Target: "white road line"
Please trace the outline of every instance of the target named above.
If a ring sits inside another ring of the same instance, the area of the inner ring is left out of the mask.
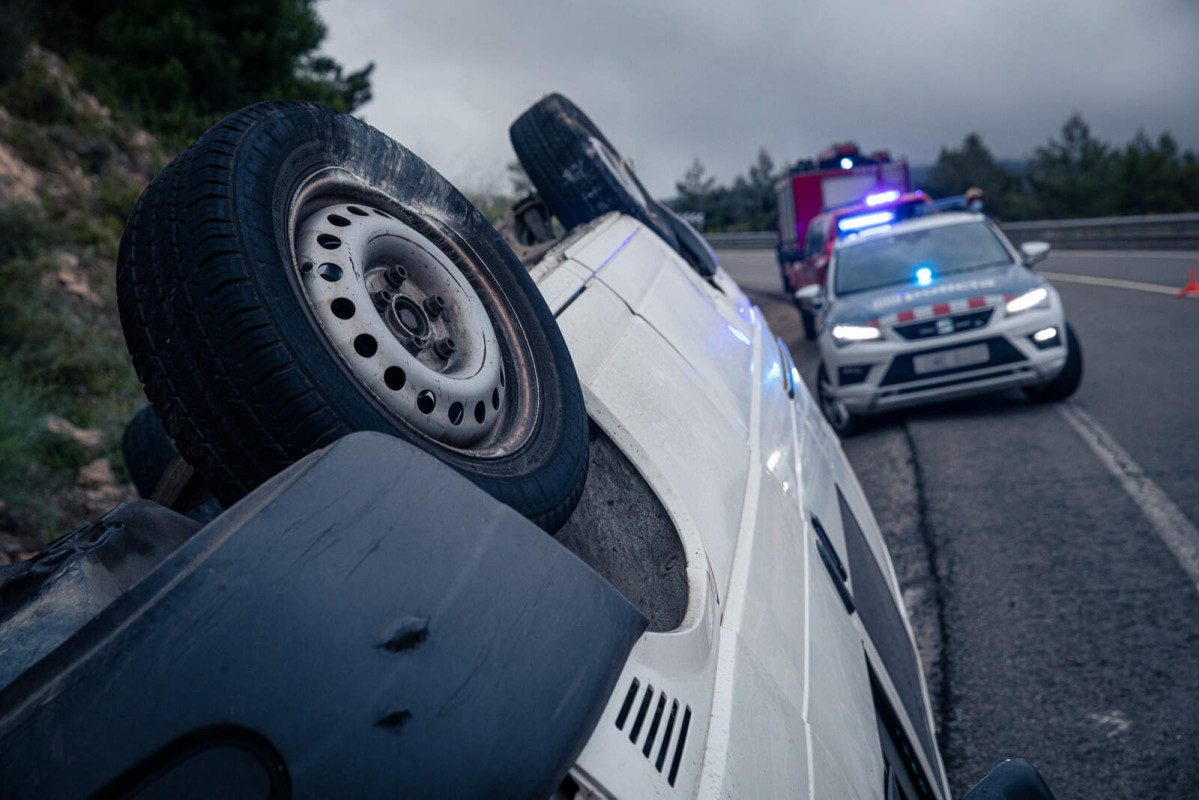
[[[1199,590],[1199,530],[1099,423],[1075,404],[1065,401],[1057,407],[1063,417],[1091,449],[1138,506],[1194,584]]]
[[[1053,272],[1039,271],[1039,275],[1052,281],[1068,282],[1136,290],[1164,294],[1172,296],[1181,288],[1142,282]]]
[[[1127,250],[1123,251],[1115,250],[1066,250],[1054,249],[1051,254],[1052,258],[1066,257],[1081,258],[1157,259],[1179,259],[1199,262],[1199,251],[1145,251]]]

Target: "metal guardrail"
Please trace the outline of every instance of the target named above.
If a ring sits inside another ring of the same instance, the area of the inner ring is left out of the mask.
[[[773,231],[765,232],[707,233],[703,234],[713,249],[723,249],[727,250],[736,249],[774,249],[779,235]]]
[[[1020,222],[1002,224],[1001,228],[1015,244],[1035,240],[1047,241],[1056,247],[1064,249],[1199,249],[1199,213],[1190,213]],[[772,231],[759,232],[711,233],[704,235],[714,249],[774,249],[778,235]]]
[[[1020,222],[1008,223],[1000,226],[1015,244],[1033,240],[1047,241],[1056,247],[1067,249],[1199,249],[1199,214],[1192,213]]]

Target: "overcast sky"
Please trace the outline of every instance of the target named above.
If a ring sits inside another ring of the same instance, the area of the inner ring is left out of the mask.
[[[1056,133],[1072,110],[1081,112],[1099,138],[1123,144],[1142,127],[1153,137],[1168,129],[1183,146],[1199,151],[1199,0],[749,0],[714,2],[651,0],[458,2],[454,0],[322,0],[316,7],[330,30],[323,49],[350,70],[374,60],[373,101],[357,113],[413,150],[465,190],[508,190],[503,165],[514,158],[506,128],[522,111],[549,91],[561,91],[585,110],[620,151],[633,158],[650,191],[665,197],[696,156],[721,183],[742,173],[763,145],[779,163],[813,155],[834,141],[855,140],[866,150],[886,148],[918,165],[932,163],[940,147],[978,130],[998,157],[1023,157]]]

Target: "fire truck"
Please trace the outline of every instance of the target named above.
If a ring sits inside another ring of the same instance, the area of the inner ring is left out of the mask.
[[[853,141],[834,145],[812,159],[800,160],[776,185],[778,205],[778,238],[777,251],[784,289],[789,295],[803,286],[817,281],[822,275],[800,275],[795,267],[809,254],[805,254],[809,224],[814,217],[824,212],[864,203],[868,196],[891,192],[903,195],[911,191],[907,161],[894,161],[885,149],[865,155]],[[831,246],[831,241],[821,243],[826,247]]]

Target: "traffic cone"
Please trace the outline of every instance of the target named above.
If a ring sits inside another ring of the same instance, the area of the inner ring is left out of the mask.
[[[1179,298],[1187,296],[1199,297],[1199,280],[1197,280],[1196,269],[1192,268],[1189,273],[1189,280],[1188,284],[1176,292],[1174,297]]]

